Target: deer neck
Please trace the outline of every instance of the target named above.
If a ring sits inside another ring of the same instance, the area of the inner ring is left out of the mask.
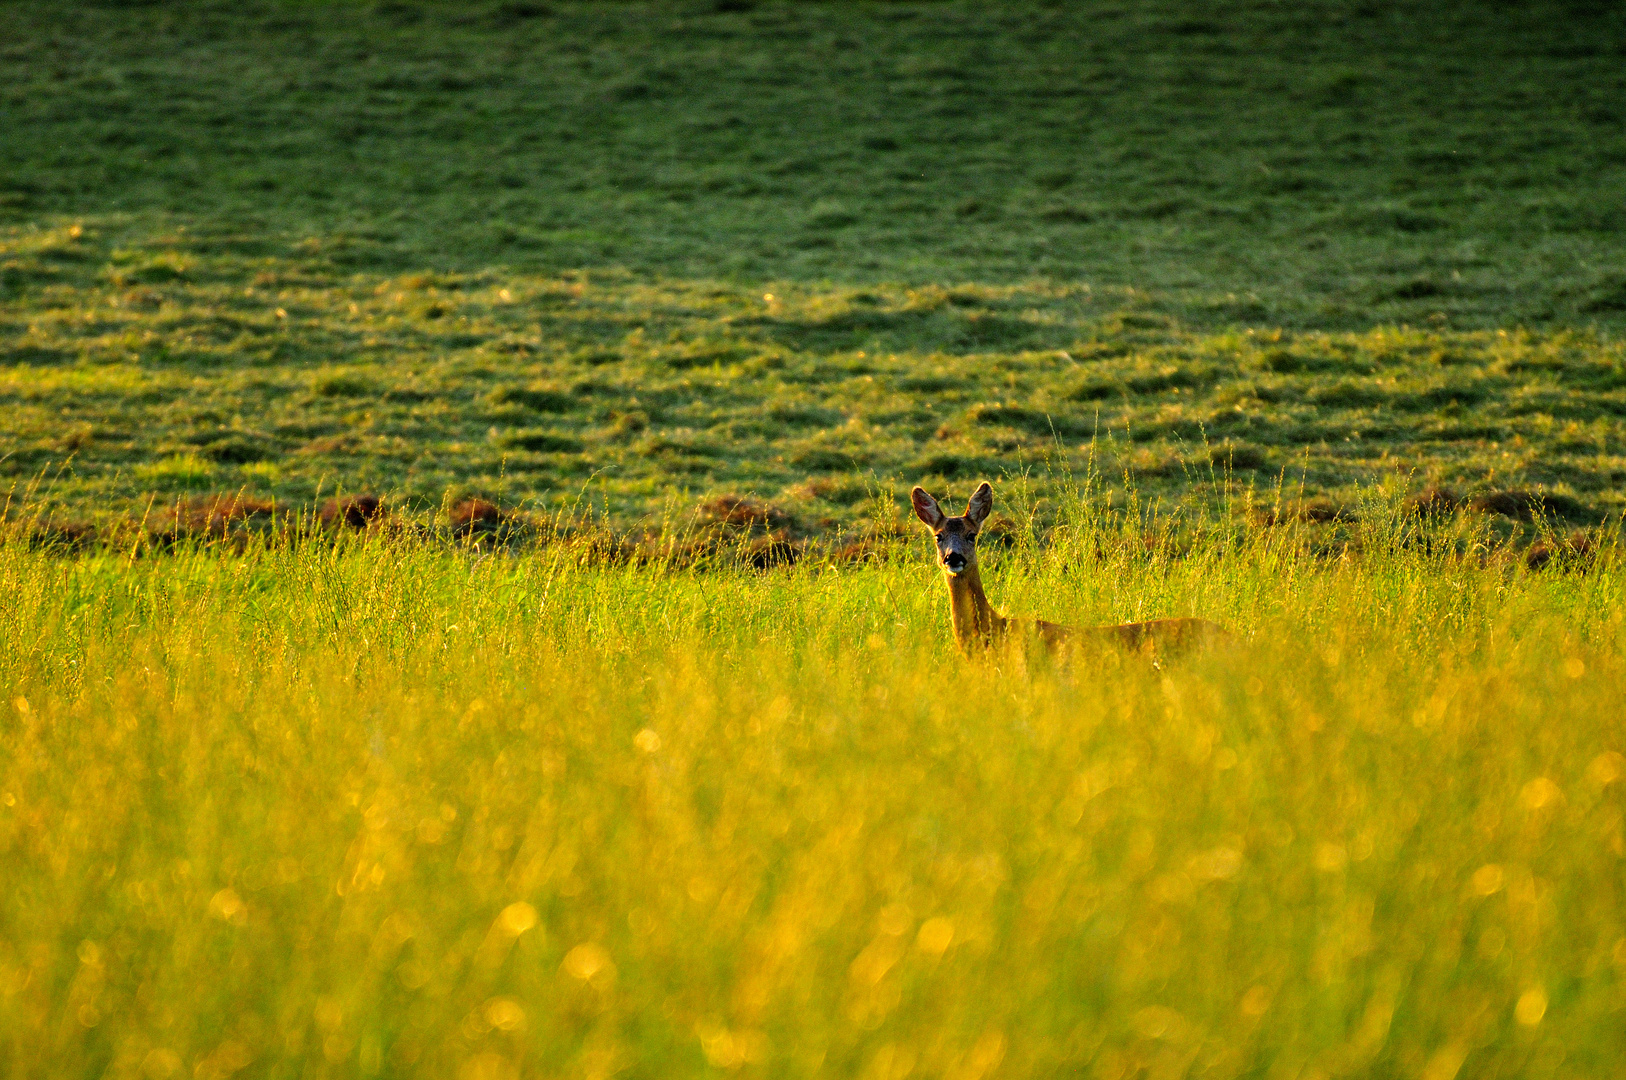
[[[950,593],[952,625],[956,641],[963,650],[973,646],[991,644],[1005,629],[1006,620],[993,609],[985,594],[977,567],[974,563],[958,575],[946,575]]]

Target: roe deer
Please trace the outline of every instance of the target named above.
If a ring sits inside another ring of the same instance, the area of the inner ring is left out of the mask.
[[[910,494],[916,514],[935,535],[938,556],[949,587],[953,630],[957,643],[963,651],[1005,643],[1015,634],[1036,633],[1047,648],[1054,650],[1068,644],[1102,643],[1133,649],[1167,653],[1229,637],[1229,632],[1216,623],[1201,618],[1173,618],[1115,625],[1076,628],[1036,619],[1009,619],[996,612],[988,601],[981,582],[976,553],[976,537],[993,506],[993,491],[986,481],[973,492],[964,515],[949,518],[931,495],[917,485]]]

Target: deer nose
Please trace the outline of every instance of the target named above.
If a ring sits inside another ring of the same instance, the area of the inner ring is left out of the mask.
[[[958,573],[959,571],[963,570],[966,564],[966,560],[964,556],[958,552],[953,552],[944,557],[944,564],[950,571]]]

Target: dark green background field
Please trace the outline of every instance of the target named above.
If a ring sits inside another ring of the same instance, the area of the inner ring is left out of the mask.
[[[0,4],[0,473],[71,516],[125,515],[156,499],[238,490],[299,503],[324,490],[383,489],[424,508],[463,492],[556,506],[584,490],[624,520],[723,490],[783,501],[810,527],[862,515],[865,494],[930,477],[941,486],[1014,469],[1131,471],[1141,490],[1174,495],[1220,478],[1347,498],[1354,487],[1393,477],[1478,488],[1552,487],[1599,513],[1619,507],[1626,411],[1626,16],[1614,5],[1379,4],[509,4]]]

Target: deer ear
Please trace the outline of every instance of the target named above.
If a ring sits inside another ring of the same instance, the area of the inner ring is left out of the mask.
[[[922,522],[935,531],[941,527],[947,518],[934,498],[921,487],[917,486],[911,490],[911,502],[916,513]]]
[[[991,487],[987,482],[983,482],[975,491],[969,500],[965,516],[975,525],[980,528],[992,510],[993,502],[993,493]]]

